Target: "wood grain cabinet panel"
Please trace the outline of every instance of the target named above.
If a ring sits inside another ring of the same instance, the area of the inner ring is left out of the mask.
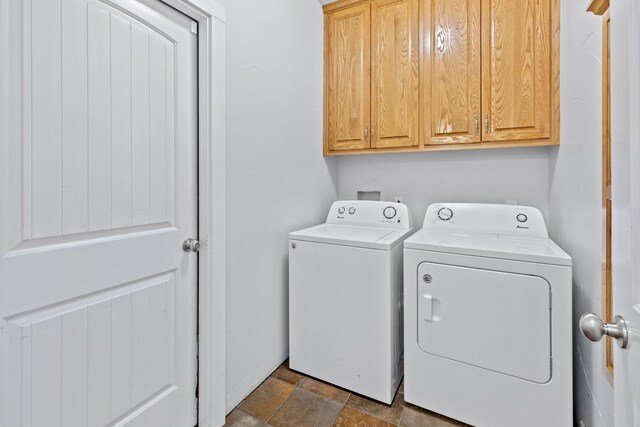
[[[559,91],[560,0],[339,0],[325,6],[325,126],[324,155],[335,155],[380,152],[400,152],[559,145],[560,106]]]
[[[483,0],[482,20],[483,66],[483,110],[485,130],[482,141],[507,141],[530,140],[550,137],[551,117],[551,0],[521,0],[515,1],[493,0]]]
[[[419,62],[417,45],[419,24],[417,0],[379,0],[372,3],[372,127],[372,147],[379,148],[417,146],[419,142],[418,134],[419,98]]]
[[[326,125],[328,130],[327,143],[329,150],[343,150],[364,149],[370,147],[370,39],[371,23],[370,6],[367,2],[329,15],[328,24],[328,61],[325,75],[328,80],[326,115]]]
[[[424,99],[423,118],[424,133],[427,137],[426,144],[442,144],[475,143],[480,142],[481,102],[480,11],[480,0],[426,0],[423,7],[425,25],[428,29],[423,80]]]

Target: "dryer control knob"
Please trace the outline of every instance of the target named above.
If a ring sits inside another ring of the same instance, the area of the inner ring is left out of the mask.
[[[441,208],[438,212],[438,218],[444,221],[448,221],[452,219],[453,217],[453,211],[449,208]]]

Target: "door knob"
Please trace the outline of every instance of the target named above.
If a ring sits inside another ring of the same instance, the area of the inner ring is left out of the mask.
[[[200,248],[200,242],[197,240],[192,238],[188,238],[183,242],[182,247],[185,252],[192,252],[196,253],[199,252]]]
[[[600,341],[605,335],[614,338],[619,346],[624,349],[628,347],[628,330],[626,321],[620,316],[615,316],[614,323],[610,324],[604,323],[599,316],[593,313],[584,313],[580,320],[580,328],[584,336],[588,339],[594,342]]]

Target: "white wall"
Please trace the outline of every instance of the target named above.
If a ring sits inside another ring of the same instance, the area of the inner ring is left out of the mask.
[[[287,315],[287,274],[288,232],[321,222],[330,204],[336,197],[336,161],[322,157],[322,79],[323,17],[321,8],[316,0],[221,0],[227,11],[227,135],[228,206],[227,365],[227,409],[231,409],[288,356]]]
[[[339,197],[345,199],[356,198],[356,191],[379,190],[383,200],[392,200],[396,196],[401,196],[412,212],[415,226],[421,226],[428,205],[435,202],[461,202],[504,203],[509,200],[539,208],[546,217],[548,212],[549,147],[441,152],[361,155],[341,157],[338,162]]]
[[[550,231],[552,238],[572,256],[574,261],[573,279],[574,363],[574,409],[577,421],[583,420],[588,427],[613,426],[613,398],[612,389],[604,374],[603,345],[591,343],[581,336],[577,323],[581,314],[588,311],[601,313],[602,303],[602,240],[601,163],[602,159],[601,140],[602,19],[586,12],[587,1],[562,1],[561,64],[561,145],[559,150],[552,153],[550,160]]]
[[[221,0],[227,11],[228,209],[229,219],[228,240],[229,276],[228,280],[227,409],[231,409],[287,356],[287,232],[322,221],[331,200],[355,198],[357,190],[379,190],[386,201],[402,195],[419,226],[428,204],[438,201],[503,203],[510,200],[540,208],[549,223],[552,236],[574,257],[574,321],[584,310],[600,311],[601,210],[600,205],[600,137],[601,19],[585,13],[586,1],[562,1],[562,147],[352,156],[326,159],[321,156],[322,114],[322,12],[317,0]],[[613,426],[612,391],[602,372],[601,349],[581,338],[575,328],[575,391],[577,420],[584,419],[588,427]]]

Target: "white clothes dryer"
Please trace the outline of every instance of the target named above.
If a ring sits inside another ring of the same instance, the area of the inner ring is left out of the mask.
[[[572,259],[549,238],[543,217],[538,209],[522,206],[442,203],[429,206],[422,229],[404,242],[405,315],[405,401],[478,427],[572,427]]]

